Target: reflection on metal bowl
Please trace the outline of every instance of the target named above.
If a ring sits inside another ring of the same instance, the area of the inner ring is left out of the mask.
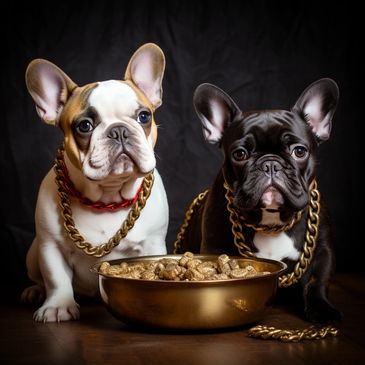
[[[241,257],[229,257],[238,260],[241,267],[251,265],[259,272],[267,271],[269,274],[247,278],[207,281],[184,281],[148,280],[122,278],[107,276],[100,272],[101,261],[92,267],[91,271],[98,274],[101,298],[108,309],[114,316],[125,323],[130,324],[175,329],[214,329],[239,326],[262,320],[266,310],[271,304],[275,296],[278,284],[278,276],[287,268],[283,262],[265,259],[245,259]],[[113,265],[125,262],[129,264],[134,263],[155,261],[164,258],[180,259],[181,255],[166,255],[164,256],[148,256],[108,261]],[[193,255],[203,261],[215,261],[218,255]]]

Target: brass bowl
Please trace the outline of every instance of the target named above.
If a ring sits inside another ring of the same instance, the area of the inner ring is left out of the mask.
[[[229,256],[238,260],[241,266],[251,265],[258,271],[268,271],[270,274],[248,278],[208,281],[185,281],[147,280],[111,277],[103,274],[99,271],[101,261],[92,267],[91,271],[99,275],[99,285],[101,297],[108,310],[118,319],[127,324],[148,326],[175,329],[214,329],[239,326],[258,321],[262,319],[266,310],[271,304],[275,296],[278,284],[278,277],[286,268],[285,263],[266,259],[247,259]],[[146,256],[115,260],[109,261],[111,265],[123,262],[131,263],[153,261],[165,258],[179,259],[182,255],[165,255],[163,256]],[[193,255],[204,261],[208,260],[215,261],[218,255]]]

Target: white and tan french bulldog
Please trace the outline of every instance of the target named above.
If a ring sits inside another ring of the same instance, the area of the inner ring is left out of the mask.
[[[165,240],[168,223],[168,205],[164,186],[156,168],[154,149],[157,137],[157,128],[154,118],[154,111],[161,105],[163,76],[165,67],[165,59],[162,51],[156,44],[148,43],[139,48],[131,58],[127,67],[124,80],[111,80],[78,86],[60,69],[52,63],[42,59],[33,60],[29,65],[26,72],[27,87],[36,105],[37,112],[44,122],[60,127],[64,134],[63,175],[68,180],[64,184],[73,188],[68,190],[75,227],[92,248],[106,242],[120,229],[131,209],[129,202],[135,202],[140,193],[144,178],[153,172],[154,182],[148,199],[133,227],[111,252],[100,258],[87,254],[77,246],[64,227],[65,218],[61,214],[60,202],[55,169],[51,169],[41,184],[35,214],[36,236],[28,252],[26,261],[29,278],[37,284],[24,290],[22,298],[26,302],[44,301],[42,305],[34,314],[34,320],[42,322],[66,321],[79,318],[79,306],[74,299],[74,293],[89,296],[98,296],[98,278],[88,270],[97,260],[108,260],[133,256],[166,254]]]

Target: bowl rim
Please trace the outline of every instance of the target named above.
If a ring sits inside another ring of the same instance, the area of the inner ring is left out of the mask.
[[[239,281],[258,280],[269,278],[275,276],[279,277],[287,268],[287,264],[282,261],[264,258],[256,258],[258,257],[247,258],[240,256],[229,255],[230,259],[249,261],[265,262],[271,264],[277,265],[281,268],[275,271],[265,275],[259,275],[246,278],[235,278],[212,280],[188,281],[183,281],[165,280],[159,279],[153,280],[129,278],[114,277],[104,274],[99,271],[99,268],[103,262],[108,262],[112,265],[119,264],[122,262],[131,262],[159,260],[165,258],[173,258],[171,259],[181,258],[184,254],[167,254],[165,255],[159,255],[137,256],[123,258],[111,260],[103,260],[95,263],[88,269],[93,273],[108,279],[113,280],[113,279],[118,280],[136,282],[163,283],[177,285],[196,285],[200,284],[207,285],[211,285],[217,283],[230,283]],[[203,258],[209,260],[209,258],[216,258],[222,254],[194,254],[194,258]]]

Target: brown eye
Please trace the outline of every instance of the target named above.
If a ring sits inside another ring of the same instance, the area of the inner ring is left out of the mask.
[[[83,119],[77,124],[76,128],[79,133],[84,134],[90,133],[94,128],[93,123],[91,119]]]
[[[292,150],[291,155],[294,159],[299,160],[305,159],[307,157],[308,153],[308,151],[306,147],[301,145],[296,145]]]
[[[241,162],[247,158],[247,154],[245,149],[241,147],[240,147],[236,149],[232,152],[232,158],[237,162]]]

